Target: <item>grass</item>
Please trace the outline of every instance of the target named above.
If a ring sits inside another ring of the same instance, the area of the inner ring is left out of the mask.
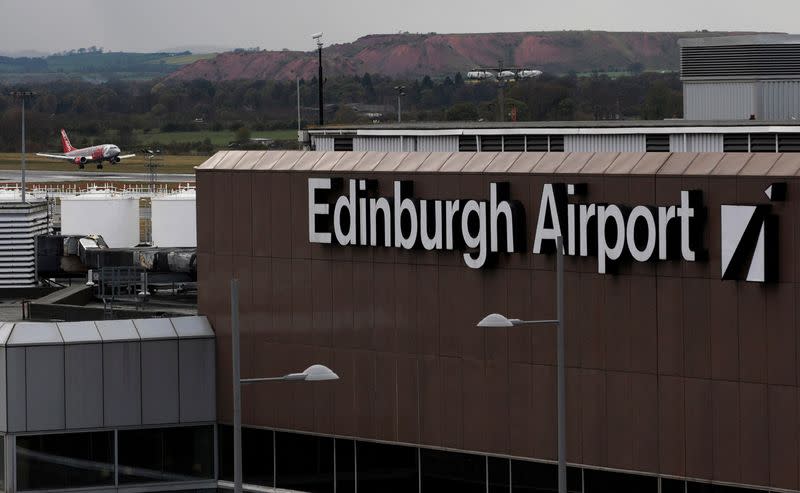
[[[136,132],[136,140],[144,144],[156,143],[167,144],[173,142],[179,143],[190,142],[201,142],[208,138],[215,147],[224,148],[231,142],[236,140],[235,132],[226,130],[218,131],[204,131],[176,132],[147,132],[149,133]],[[276,140],[297,140],[297,130],[276,130],[274,131],[255,131],[251,132],[251,138],[268,138]]]
[[[157,172],[167,174],[175,174],[194,173],[193,168],[203,163],[209,156],[168,155],[164,157],[163,164]],[[27,169],[31,170],[64,171],[73,171],[78,170],[78,165],[58,160],[53,160],[29,154],[27,158]],[[109,171],[131,173],[146,173],[145,158],[138,156],[128,159],[116,165],[105,163],[103,171]],[[0,170],[18,170],[20,166],[20,155],[16,153],[0,153]],[[85,171],[97,170],[95,164],[86,164]]]

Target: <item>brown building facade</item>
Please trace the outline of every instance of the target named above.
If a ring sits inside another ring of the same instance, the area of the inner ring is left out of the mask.
[[[555,259],[549,239],[559,226],[572,255],[566,256],[567,453],[571,491],[723,491],[727,486],[799,491],[800,463],[798,384],[800,377],[795,306],[800,294],[800,261],[795,254],[800,240],[800,158],[789,154],[599,153],[393,153],[387,152],[220,152],[197,170],[199,307],[217,332],[217,414],[222,424],[232,422],[229,280],[237,277],[241,282],[242,378],[281,375],[321,362],[340,374],[340,381],[301,384],[267,383],[243,388],[245,483],[306,491],[548,491],[555,486],[556,430],[555,328],[546,326],[481,329],[475,323],[493,311],[522,319],[555,318]],[[221,424],[219,441],[221,478],[229,473],[229,431]],[[316,457],[305,470],[296,457]]]

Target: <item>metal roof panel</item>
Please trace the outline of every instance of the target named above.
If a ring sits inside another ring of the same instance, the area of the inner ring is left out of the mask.
[[[581,170],[581,174],[604,174],[609,167],[614,163],[620,154],[615,152],[598,152],[593,155]]]
[[[148,319],[136,319],[132,321],[141,338],[150,340],[157,339],[175,339],[178,337],[170,320],[166,318],[152,318]]]
[[[268,151],[249,151],[235,164],[234,169],[239,170],[251,170],[257,163],[266,153]]]
[[[557,168],[554,172],[561,174],[579,174],[593,156],[595,153],[587,152],[572,152],[567,154],[565,160]]]
[[[477,153],[469,152],[455,152],[448,158],[439,171],[446,172],[459,172],[464,171],[464,169],[468,163]]]
[[[345,151],[330,151],[325,153],[317,162],[312,169],[315,171],[332,171],[337,162],[345,155]]]
[[[519,153],[513,152],[506,153],[486,152],[476,153],[471,157],[462,170],[464,172],[477,173],[484,172],[488,167],[492,163],[500,156],[504,154],[511,154],[513,159],[509,162],[509,166],[518,157]]]
[[[726,153],[722,159],[712,171],[711,175],[738,175],[741,170],[745,167],[749,160],[753,157],[753,153]]]
[[[629,174],[642,159],[646,155],[645,153],[625,152],[619,154],[616,158],[603,172],[607,174]]]
[[[519,156],[508,169],[508,173],[531,173],[538,164],[547,154],[543,152],[525,152]],[[493,164],[489,166],[492,168]]]
[[[360,161],[366,153],[365,151],[354,151],[352,152],[346,152],[341,159],[337,161],[333,167],[333,171],[351,171],[355,169]]]
[[[56,323],[65,344],[84,343],[96,343],[102,341],[101,337],[94,322],[88,321],[83,321],[79,322],[62,322]]]
[[[276,161],[272,169],[277,170],[291,170],[295,164],[301,157],[305,152],[305,151],[290,150],[285,152],[281,158]]]
[[[296,171],[309,171],[313,169],[313,168],[322,157],[326,153],[315,151],[308,151],[303,154],[297,161],[294,165],[292,169]]]
[[[645,153],[643,157],[636,163],[630,173],[636,175],[657,174],[668,160],[671,156],[671,153]]]
[[[210,169],[215,169],[217,164],[226,156],[228,151],[218,151],[196,168],[201,170]]]
[[[136,341],[141,339],[132,321],[130,320],[103,320],[95,322],[103,342],[113,342]]]
[[[285,151],[267,151],[259,160],[253,167],[254,170],[271,170],[274,166],[277,161],[282,157]]]
[[[378,164],[373,171],[380,172],[390,172],[395,170],[403,161],[409,154],[408,152],[388,152],[384,157]]]
[[[55,323],[42,323],[23,322],[15,324],[7,342],[7,346],[22,346],[63,344],[63,339]]]
[[[356,167],[356,171],[363,172],[370,172],[374,170],[380,163],[383,160],[387,153],[378,151],[370,151],[365,153],[363,157],[358,163]]]
[[[800,155],[784,153],[779,158],[766,174],[768,176],[793,176],[797,174],[798,170],[800,170]]]
[[[420,166],[430,154],[425,152],[416,152],[412,153],[409,153],[403,158],[394,171],[399,172],[412,172],[417,171]]]
[[[695,158],[683,172],[684,175],[710,175],[725,155],[722,153],[702,153]]]
[[[453,153],[447,152],[431,152],[419,166],[416,171],[421,172],[431,172],[440,171],[445,162],[450,158]]]
[[[234,169],[237,163],[246,155],[247,151],[228,151],[225,157],[216,164],[215,169],[224,170],[230,170]]]
[[[766,176],[769,171],[783,154],[777,153],[755,153],[740,171],[739,176]]]
[[[659,169],[658,174],[682,175],[692,162],[700,154],[696,153],[671,153],[667,159]]]
[[[496,155],[495,157],[487,166],[483,171],[494,173],[504,173],[510,170],[513,166],[525,153],[517,152],[504,152]],[[467,167],[470,167],[469,163]]]
[[[170,319],[179,338],[214,338],[215,336],[214,332],[205,316],[191,316],[187,317],[178,317]]]
[[[564,161],[568,155],[567,153],[551,153],[553,152],[544,154],[542,158],[535,165],[530,172],[541,174],[548,174],[555,173],[557,169]]]

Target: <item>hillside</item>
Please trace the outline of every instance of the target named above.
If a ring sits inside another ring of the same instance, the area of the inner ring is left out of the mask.
[[[679,57],[677,42],[679,38],[731,34],[715,33],[562,31],[552,32],[466,34],[398,34],[365,36],[354,42],[326,47],[324,53],[325,76],[360,75],[368,73],[399,77],[441,76],[465,71],[482,66],[496,66],[501,59],[506,66],[536,68],[551,73],[624,71],[635,65],[646,70],[661,70],[674,71],[678,69]],[[229,52],[190,64],[171,74],[168,78],[180,80],[205,79],[214,81],[244,79],[290,80],[298,76],[307,79],[314,77],[317,70],[316,52],[260,51],[240,53]]]

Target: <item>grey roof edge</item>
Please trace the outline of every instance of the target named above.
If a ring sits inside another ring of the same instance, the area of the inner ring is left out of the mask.
[[[793,177],[800,173],[800,153],[786,153],[780,154],[781,168],[786,174],[775,174],[772,169],[767,172],[756,174],[744,172],[749,166],[744,166],[735,173],[720,175],[712,169],[699,174],[690,171],[691,165],[679,171],[662,170],[663,166],[670,161],[671,156],[679,157],[683,154],[690,154],[694,157],[692,161],[701,159],[711,155],[718,157],[722,154],[722,159],[729,155],[736,155],[740,153],[646,153],[663,155],[665,159],[661,165],[648,173],[611,173],[618,161],[630,158],[630,154],[642,154],[637,153],[599,152],[593,154],[592,159],[607,160],[609,164],[600,172],[596,171],[594,167],[583,166],[579,169],[553,173],[538,171],[536,167],[527,173],[512,172],[508,169],[504,171],[493,169],[491,165],[494,161],[502,157],[504,153],[498,153],[487,165],[483,171],[448,171],[425,169],[421,169],[425,160],[420,160],[417,153],[407,153],[400,159],[399,164],[394,171],[386,171],[376,170],[370,166],[361,170],[357,162],[352,169],[344,171],[329,170],[287,169],[280,170],[280,172],[304,172],[314,174],[326,174],[347,175],[367,173],[385,174],[390,173],[398,173],[399,168],[402,174],[438,174],[443,173],[452,174],[485,174],[500,175],[509,174],[550,175],[554,174],[596,176],[612,175],[617,176],[633,175],[640,176],[650,175],[667,176],[724,176],[773,177],[778,176]],[[226,167],[222,167],[217,171],[232,172],[269,172],[275,170],[232,170]],[[584,153],[544,153],[542,160],[551,154],[563,156],[565,161],[573,154],[586,154]],[[329,153],[339,155],[340,151],[305,151],[318,153],[322,156]],[[413,163],[407,169],[402,166],[404,162]],[[774,155],[776,153],[760,153]],[[210,167],[207,171],[215,171]],[[760,154],[754,152],[754,157]],[[448,153],[452,155],[459,153]],[[219,163],[224,163],[224,159]]]
[[[745,34],[725,36],[712,36],[692,38],[682,38],[678,40],[678,46],[683,47],[726,46],[751,45],[788,44],[800,44],[800,35],[793,35],[785,33],[764,33],[760,34]]]
[[[151,319],[123,319],[114,322],[130,322],[136,333],[137,337],[103,338],[103,330],[95,323],[108,321],[96,321],[78,322],[82,324],[91,324],[94,328],[95,335],[88,337],[64,337],[63,328],[59,326],[66,322],[28,322],[6,323],[0,322],[0,347],[63,346],[69,345],[168,340],[199,339],[215,339],[215,333],[208,320],[205,316],[199,316],[174,317],[165,319],[170,323],[172,336],[167,336],[154,332],[148,334],[146,330],[139,330],[136,326],[136,321],[145,321]],[[20,332],[27,329],[36,329],[37,333],[27,334]],[[65,324],[73,324],[71,321]]]

